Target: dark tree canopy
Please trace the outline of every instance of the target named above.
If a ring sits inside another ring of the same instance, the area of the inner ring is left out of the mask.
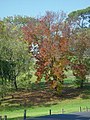
[[[76,24],[81,28],[90,27],[90,7],[88,7],[88,8],[75,11],[71,12],[68,16],[69,19],[73,20],[73,23]]]

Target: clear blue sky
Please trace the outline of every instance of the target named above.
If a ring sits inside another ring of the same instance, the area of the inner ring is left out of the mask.
[[[6,17],[9,16],[20,15],[25,16],[23,15],[27,16],[36,17],[42,15],[46,14],[45,13],[45,11],[53,11],[58,12],[56,11],[61,11],[61,10],[67,13],[70,13],[72,11],[85,8],[90,6],[90,0],[0,0],[0,18]]]

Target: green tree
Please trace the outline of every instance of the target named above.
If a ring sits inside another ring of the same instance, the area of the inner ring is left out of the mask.
[[[18,75],[22,72],[29,70],[31,59],[31,55],[28,51],[28,44],[25,40],[24,42],[22,31],[17,27],[20,25],[16,26],[18,25],[13,25],[10,23],[6,23],[1,21],[0,34],[0,76],[2,79],[3,81],[4,79],[6,83],[9,79],[9,81],[13,82],[14,85],[17,90],[17,84],[16,79]]]
[[[88,7],[88,8],[75,11],[71,12],[68,16],[68,20],[71,21],[71,25],[72,24],[76,27],[81,28],[85,28],[90,27],[90,7]]]
[[[80,87],[83,87],[83,84],[86,79],[86,75],[90,72],[87,71],[89,71],[88,62],[89,62],[88,60],[90,57],[90,43],[89,45],[90,41],[90,27],[89,29],[90,25],[90,7],[88,7],[88,8],[80,10],[75,11],[70,13],[68,16],[68,21],[71,27],[70,43],[70,50],[72,54],[72,57],[71,62],[74,56],[77,59],[72,63],[71,64],[73,72],[73,73],[76,77],[77,80],[76,83],[79,84]],[[83,72],[82,70],[83,68]]]

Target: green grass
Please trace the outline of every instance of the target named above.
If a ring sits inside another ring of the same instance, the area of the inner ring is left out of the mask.
[[[25,107],[19,107],[21,106],[15,107],[1,107],[0,110],[0,115],[5,116],[3,115],[7,115],[8,116],[8,120],[21,120],[23,117],[23,112],[25,108],[27,110],[27,116],[29,117],[38,116],[47,115],[49,114],[49,110],[51,109],[53,114],[57,114],[61,113],[61,111],[62,107],[65,111],[65,113],[67,113],[79,111],[80,106],[83,108],[83,112],[85,109],[84,109],[87,105],[88,108],[90,108],[90,100],[88,99],[83,99],[79,98],[77,99],[70,99],[59,102],[57,102],[55,106],[54,104],[53,106],[54,102],[52,103],[48,103],[48,105],[44,106],[46,105],[42,106],[44,105],[40,106],[27,107],[23,108]]]
[[[52,110],[52,114],[60,114],[62,110],[63,109],[64,109],[64,113],[78,112],[81,106],[84,112],[86,107],[90,108],[90,87],[89,83],[88,85],[84,87],[85,88],[81,90],[83,91],[79,91],[79,89],[77,92],[72,90],[73,91],[69,91],[67,94],[63,94],[64,97],[62,98],[61,96],[60,98],[55,100],[56,101],[48,102],[44,104],[43,103],[38,105],[39,106],[28,105],[27,107],[21,106],[19,105],[21,104],[13,104],[13,105],[9,103],[7,102],[9,101],[2,101],[3,105],[0,106],[0,116],[2,116],[7,115],[8,119],[9,120],[22,120],[23,118],[24,111],[26,108],[27,112],[27,116],[30,117],[41,116],[50,114],[49,113],[50,108]],[[38,89],[41,90],[41,91],[45,89],[45,83],[43,78],[42,81],[39,85],[37,85],[34,83],[36,78],[35,77],[34,75],[31,79],[32,83],[30,87],[31,87],[32,90],[36,90],[37,91]],[[67,73],[66,71],[66,74],[68,78],[65,79],[64,82],[67,86],[73,87],[73,82],[75,79],[76,78],[72,75],[72,71],[68,71]],[[11,97],[10,100],[12,100]]]

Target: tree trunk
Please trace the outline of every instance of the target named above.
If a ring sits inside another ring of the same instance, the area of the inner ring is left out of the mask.
[[[14,79],[14,84],[16,91],[18,89],[16,80],[16,76]]]
[[[3,85],[3,78],[2,76],[2,80],[1,84]]]
[[[83,87],[84,80],[81,80],[80,88],[84,88]]]

